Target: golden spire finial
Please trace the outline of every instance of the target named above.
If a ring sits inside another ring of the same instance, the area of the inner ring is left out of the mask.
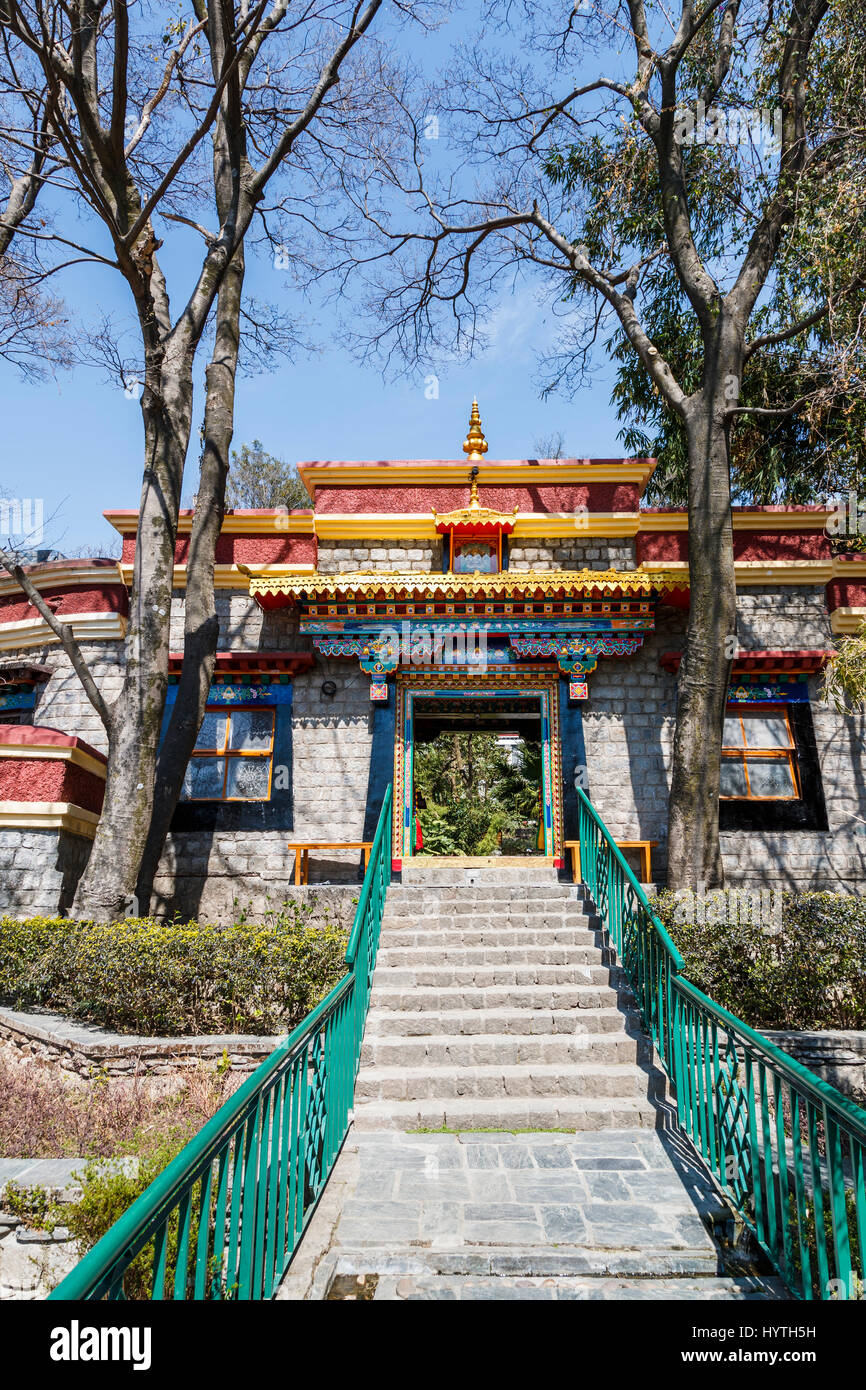
[[[462,446],[470,461],[481,460],[488,449],[488,444],[482,431],[477,399],[473,398],[468,435]]]

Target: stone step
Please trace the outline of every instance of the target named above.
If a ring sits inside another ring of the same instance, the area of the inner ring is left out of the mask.
[[[592,938],[601,935],[603,928],[599,919],[593,919],[581,914],[519,913],[512,915],[506,913],[492,914],[475,907],[468,907],[463,913],[442,916],[413,914],[401,917],[384,916],[380,928],[383,934],[408,930],[435,933],[442,941],[450,936],[461,943],[468,934],[498,931],[539,932],[551,937],[565,931],[580,932],[588,944],[600,944]]]
[[[367,1040],[378,1037],[467,1036],[492,1035],[504,1036],[552,1036],[606,1033],[620,1033],[626,1028],[635,1029],[638,1025],[636,1012],[606,1004],[592,1010],[511,1008],[463,1009],[429,1009],[425,1011],[378,1007],[372,1010],[368,1016],[365,1033]]]
[[[622,1098],[664,1094],[664,1078],[637,1066],[633,1061],[622,1064],[588,1063],[584,1061],[576,1065],[559,1063],[506,1066],[501,1064],[461,1067],[424,1067],[382,1066],[362,1068],[356,1082],[356,1107],[368,1100],[397,1101],[431,1101],[445,1105],[456,1099],[477,1099],[485,1102],[522,1097],[555,1100],[567,1097]]]
[[[486,964],[468,965],[448,964],[408,966],[392,965],[382,962],[376,976],[377,987],[393,989],[450,989],[540,986],[595,985],[617,987],[623,973],[618,969],[598,964],[545,965],[541,964]]]
[[[691,1301],[770,1301],[789,1300],[790,1296],[781,1280],[761,1277],[719,1278],[684,1277],[659,1278],[654,1272],[644,1277],[625,1278],[560,1276],[531,1278],[467,1275],[386,1275],[377,1277],[373,1301]]]
[[[455,903],[462,906],[468,904],[482,904],[492,908],[518,903],[525,907],[535,904],[560,907],[571,904],[584,908],[588,902],[587,896],[568,885],[541,886],[522,882],[505,885],[409,887],[391,884],[387,893],[387,906],[410,906],[417,909],[429,905]]]
[[[376,964],[387,970],[430,967],[445,969],[451,967],[473,968],[478,967],[536,966],[561,967],[609,964],[612,953],[595,946],[539,945],[484,946],[475,947],[452,944],[420,946],[393,945],[389,937],[387,944],[379,948]]]
[[[497,856],[490,856],[487,862],[459,863],[428,859],[421,857],[404,860],[402,867],[402,885],[407,886],[458,886],[483,884],[496,886],[533,883],[546,886],[558,885],[558,873],[551,862],[529,856],[519,863],[505,863]]]
[[[414,924],[403,918],[389,924],[383,922],[380,949],[421,948],[434,949],[441,956],[447,952],[469,948],[515,948],[546,947],[551,949],[561,947],[573,950],[605,950],[600,933],[584,928],[561,927],[540,929],[515,926],[507,927],[479,927],[469,923],[458,936],[424,928],[422,923]]]
[[[386,1237],[377,1241],[372,1237],[360,1247],[341,1246],[332,1274],[344,1284],[350,1278],[378,1276],[380,1280],[427,1278],[490,1280],[503,1287],[506,1280],[585,1280],[595,1286],[609,1279],[648,1283],[683,1280],[709,1289],[728,1280],[718,1274],[718,1254],[711,1245],[681,1243],[675,1248],[645,1244],[633,1247],[602,1248],[577,1244],[562,1245],[489,1242],[483,1245],[470,1243],[443,1250],[408,1249],[393,1251]],[[780,1281],[769,1279],[769,1287],[785,1290]],[[759,1281],[753,1276],[743,1275],[743,1282]]]
[[[362,1131],[392,1130],[407,1131],[447,1129],[457,1131],[589,1131],[617,1129],[653,1128],[657,1117],[656,1108],[649,1099],[636,1095],[622,1098],[578,1096],[536,1097],[502,1097],[491,1099],[456,1098],[444,1100],[369,1100],[357,1105],[354,1114],[355,1127]]]
[[[423,895],[397,896],[389,888],[383,915],[387,919],[397,916],[434,916],[462,915],[469,911],[476,911],[492,917],[534,914],[569,915],[577,918],[594,915],[586,903],[568,896],[554,898],[522,894],[506,899],[495,899],[486,893],[474,893],[461,896]]]
[[[371,996],[371,1007],[404,1012],[490,1010],[508,1009],[515,1013],[524,1010],[595,1010],[610,1006],[617,996],[608,984],[554,984],[543,986],[532,984],[495,985],[475,987],[469,985],[438,988],[426,987],[390,987],[375,976]]]
[[[378,1037],[365,1036],[361,1058],[362,1066],[399,1067],[483,1066],[550,1065],[560,1063],[631,1063],[652,1060],[651,1042],[642,1034],[600,1032],[573,1035],[557,1034],[547,1036],[495,1034],[462,1036]]]

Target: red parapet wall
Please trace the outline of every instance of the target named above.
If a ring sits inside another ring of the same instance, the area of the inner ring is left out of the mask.
[[[315,565],[317,556],[317,538],[311,533],[287,534],[250,534],[224,533],[219,537],[214,558],[218,564],[255,565],[278,565],[282,564]],[[184,566],[189,559],[190,535],[180,535],[175,544],[175,564]],[[133,564],[136,540],[134,533],[123,536],[122,564]],[[290,518],[285,519],[290,525]]]
[[[72,618],[79,614],[114,613],[124,616],[128,614],[128,595],[125,587],[119,580],[113,584],[102,584],[91,587],[74,586],[54,588],[42,582],[39,586],[40,592],[58,618]],[[20,593],[0,595],[0,625],[39,617],[38,610]]]
[[[71,763],[41,759],[30,759],[22,757],[0,759],[0,802],[35,802],[70,803],[98,813],[102,807],[105,785],[104,780]]]
[[[98,814],[101,810],[104,796],[106,761],[105,756],[77,737],[49,727],[0,724],[0,803],[66,803]]]
[[[762,532],[750,530],[735,530],[733,534],[734,558],[736,562],[791,562],[799,560],[811,560],[830,563],[832,559],[830,540],[823,532],[812,530],[786,530]],[[635,540],[637,563],[656,562],[688,561],[688,531],[651,531],[638,533]]]
[[[640,498],[640,488],[635,483],[498,484],[480,483],[478,489],[479,504],[492,510],[507,512],[516,509],[522,513],[637,512]],[[316,485],[316,515],[378,514],[391,515],[406,513],[427,515],[433,511],[446,512],[466,506],[469,500],[468,485],[404,484],[335,485],[323,482]]]
[[[861,608],[866,607],[866,580],[862,579],[833,578],[826,586],[826,595],[828,611],[832,612],[839,608]]]

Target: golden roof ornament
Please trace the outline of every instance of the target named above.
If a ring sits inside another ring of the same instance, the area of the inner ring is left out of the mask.
[[[439,513],[432,508],[435,526],[438,532],[455,531],[480,534],[509,534],[513,529],[518,512],[517,506],[510,512],[503,512],[480,505],[477,476],[479,470],[476,464],[469,472],[470,492],[469,505],[446,513]],[[488,447],[484,441],[483,448]]]
[[[488,444],[482,430],[477,398],[473,398],[468,435],[462,446],[463,451],[470,461],[480,461],[488,450]]]

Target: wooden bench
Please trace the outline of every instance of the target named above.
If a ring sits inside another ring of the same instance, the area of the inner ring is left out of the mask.
[[[641,858],[641,873],[640,882],[645,883],[651,883],[651,849],[657,847],[659,841],[647,840],[614,841],[621,851],[632,849],[639,851]],[[571,853],[573,877],[575,882],[581,881],[582,876],[580,854],[580,841],[566,841],[565,846]]]
[[[365,842],[289,842],[287,847],[295,852],[295,885],[308,884],[309,862],[309,854],[311,850],[364,850],[364,870],[368,867],[373,841]]]

